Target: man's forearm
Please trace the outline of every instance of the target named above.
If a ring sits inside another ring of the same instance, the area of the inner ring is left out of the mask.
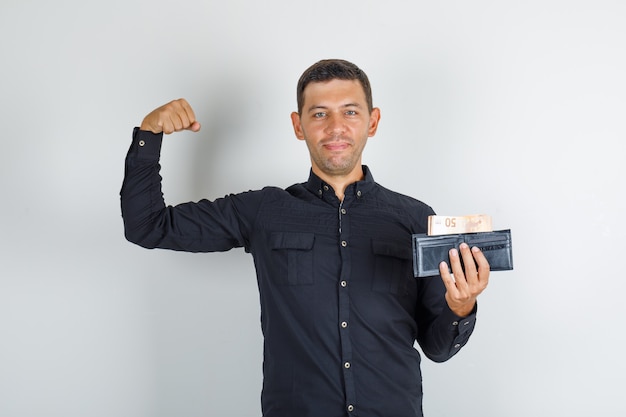
[[[424,353],[428,358],[436,362],[443,362],[449,359],[457,353],[468,341],[474,329],[476,320],[477,304],[467,317],[460,317],[450,310],[446,304],[438,317],[435,318],[418,336],[418,342]]]
[[[165,205],[161,189],[161,183],[159,159],[162,139],[162,134],[158,134],[142,131],[136,128],[133,133],[133,141],[126,157],[124,181],[120,192],[122,216],[124,221],[125,235],[128,240],[145,247],[155,247],[156,243],[149,238],[154,229],[155,214],[164,209]]]

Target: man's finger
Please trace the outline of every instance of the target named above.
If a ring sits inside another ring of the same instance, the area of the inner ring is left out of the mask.
[[[194,112],[192,108],[189,104],[185,99],[180,99],[182,108],[185,114],[186,119],[188,120],[188,128],[196,122],[196,117]]]
[[[170,117],[162,120],[161,121],[160,123],[162,128],[163,133],[167,134],[171,134],[175,131],[175,127]]]
[[[467,284],[460,258],[459,252],[456,248],[449,250],[449,256],[451,267],[452,273],[454,276],[456,286],[460,291],[464,291],[467,286]]]
[[[458,295],[458,290],[455,284],[455,280],[450,272],[448,265],[444,260],[439,265],[440,275],[443,281],[448,293],[455,297]]]
[[[194,131],[192,132],[197,132],[201,129],[201,125],[198,121],[194,121],[190,126],[188,129],[189,130]]]
[[[472,252],[469,247],[466,243],[462,243],[459,248],[463,260],[464,270],[464,276],[466,280],[469,284],[474,283],[477,279],[477,270],[474,257]]]
[[[473,247],[471,251],[475,262],[478,267],[478,277],[481,282],[484,282],[485,287],[489,279],[490,271],[490,266],[488,261],[481,250],[477,247]]]

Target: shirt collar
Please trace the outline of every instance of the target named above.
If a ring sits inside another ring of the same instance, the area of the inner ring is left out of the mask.
[[[363,179],[348,186],[346,190],[346,194],[350,193],[359,198],[365,195],[373,189],[376,184],[370,170],[366,165],[362,165],[364,175]],[[311,192],[321,198],[327,192],[331,191],[334,195],[334,191],[332,191],[332,187],[325,182],[314,173],[311,168],[309,178],[306,184],[306,188]]]

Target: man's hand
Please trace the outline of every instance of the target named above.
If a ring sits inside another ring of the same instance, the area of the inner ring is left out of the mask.
[[[452,249],[449,254],[452,272],[451,276],[448,266],[446,262],[442,262],[439,267],[441,276],[446,287],[447,291],[445,295],[446,300],[451,310],[460,317],[464,317],[470,314],[474,307],[476,302],[477,296],[487,287],[490,273],[490,266],[483,253],[476,246],[471,249],[464,243],[459,246],[460,254],[457,249]],[[461,264],[461,256],[463,260],[464,270]]]
[[[150,131],[157,134],[162,132],[168,134],[184,130],[190,130],[196,132],[200,130],[201,125],[196,119],[193,110],[187,101],[181,98],[170,102],[154,110],[145,117],[141,124],[140,129],[146,131]]]

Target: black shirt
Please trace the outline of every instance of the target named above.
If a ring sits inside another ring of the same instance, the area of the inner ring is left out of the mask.
[[[211,201],[165,206],[162,194],[159,159],[162,136],[135,129],[132,145],[127,156],[125,176],[121,192],[121,205],[127,239],[142,246],[194,252],[224,251],[241,246],[254,257],[261,303],[261,321],[264,343],[262,410],[265,417],[331,417],[362,416],[414,417],[422,415],[420,356],[414,345],[416,339],[426,357],[438,362],[450,359],[467,341],[475,325],[475,312],[461,320],[448,307],[444,299],[445,288],[440,277],[414,278],[412,274],[411,234],[425,232],[432,209],[422,202],[389,190],[375,183],[367,166],[363,167],[364,179],[347,187],[343,202],[339,201],[332,188],[311,172],[308,181],[283,189],[272,187],[231,195]]]

